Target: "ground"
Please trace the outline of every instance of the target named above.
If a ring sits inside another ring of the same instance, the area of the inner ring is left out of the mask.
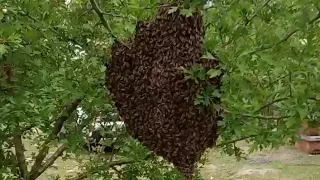
[[[235,157],[230,157],[223,155],[217,150],[211,150],[208,154],[208,160],[202,170],[203,175],[209,180],[211,179],[220,180],[316,180],[320,179],[320,155],[310,155],[299,151],[293,147],[282,147],[278,149],[265,150],[251,154],[246,160],[242,160],[238,163]]]
[[[206,180],[214,179],[215,180],[316,180],[320,179],[320,155],[309,155],[303,152],[298,151],[293,147],[281,147],[280,149],[266,150],[260,152],[256,152],[248,156],[246,160],[237,161],[235,157],[230,157],[221,154],[219,150],[209,150],[207,154],[208,160],[202,168],[202,173]],[[51,177],[57,175],[61,177],[68,175],[75,175],[78,171],[78,163],[70,159],[65,161],[60,158],[55,163],[52,168],[50,168],[41,176],[39,180],[47,180]],[[25,141],[28,150],[34,151],[37,147],[31,146],[30,141]],[[243,144],[244,149],[247,145]],[[32,154],[27,153],[28,157]],[[54,149],[50,152],[53,153]]]

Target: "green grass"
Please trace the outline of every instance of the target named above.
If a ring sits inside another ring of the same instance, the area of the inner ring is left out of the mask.
[[[299,151],[292,147],[283,147],[277,150],[266,150],[249,155],[247,160],[242,160],[238,162],[235,157],[231,157],[221,154],[219,150],[215,149],[209,150],[207,154],[208,159],[201,171],[202,175],[208,180],[212,179],[217,180],[316,180],[320,179],[320,155],[309,155]],[[77,169],[82,165],[73,159],[63,160],[60,157],[54,164],[54,166],[48,169],[44,174],[40,176],[39,180],[48,180],[52,176],[59,175],[62,180],[68,175],[75,175],[81,170]],[[36,152],[36,147],[32,145],[31,141],[25,140],[24,142],[27,150],[26,154],[30,159],[31,155],[31,152]],[[52,153],[57,149],[55,147],[49,151]],[[248,147],[244,144],[240,145],[245,148]],[[84,157],[84,159],[88,159],[88,157]]]
[[[208,162],[203,166],[202,172],[206,179],[231,180],[235,179],[242,180],[316,180],[320,179],[320,155],[316,155],[312,156],[294,149],[294,147],[283,147],[276,150],[266,150],[254,153],[248,156],[247,160],[236,161],[235,157],[230,157],[223,155],[217,150],[212,150],[208,152]]]

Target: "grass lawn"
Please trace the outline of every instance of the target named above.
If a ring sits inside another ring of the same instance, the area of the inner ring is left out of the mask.
[[[238,163],[235,157],[230,157],[223,155],[217,150],[212,150],[208,152],[208,162],[204,166],[202,170],[203,175],[209,180],[211,179],[218,180],[316,180],[320,179],[320,155],[309,155],[299,151],[292,147],[282,147],[277,150],[276,149],[270,150],[265,150],[258,152],[256,152],[248,156],[247,160],[242,160]]]
[[[202,169],[203,176],[208,180],[286,180],[320,180],[320,155],[310,155],[300,152],[293,147],[283,147],[277,150],[265,150],[260,152],[256,152],[252,154],[245,160],[238,162],[236,161],[235,157],[230,157],[223,155],[217,150],[212,149],[208,153],[208,160]],[[50,177],[58,175],[64,179],[65,176],[70,175],[75,176],[79,170],[79,165],[74,159],[63,160],[60,158],[54,163],[53,167],[49,168],[44,174],[40,176],[39,180],[49,180]],[[25,140],[24,142],[28,151],[25,153],[30,160],[31,152],[36,152],[36,147],[32,146],[30,140]],[[52,149],[50,153],[53,153],[55,149]],[[247,146],[242,143],[243,148]]]

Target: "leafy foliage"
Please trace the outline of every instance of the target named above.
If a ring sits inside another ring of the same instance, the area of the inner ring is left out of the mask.
[[[71,132],[64,144],[66,156],[74,153],[80,156],[79,147],[83,141],[83,127],[90,128],[91,121],[102,114],[107,115],[115,111],[112,103],[104,89],[104,74],[106,70],[104,64],[110,56],[110,46],[115,39],[124,42],[134,34],[136,22],[153,17],[162,0],[124,0],[96,1],[74,0],[70,1],[52,0],[39,1],[27,0],[0,0],[0,130],[0,160],[0,179],[15,179],[27,176],[23,153],[19,155],[19,137],[32,139],[41,146],[45,144],[56,145],[53,126],[59,117],[67,116],[66,124]],[[221,129],[221,142],[218,146],[228,153],[240,156],[242,151],[234,145],[234,141],[246,139],[253,142],[252,150],[270,147],[276,147],[294,138],[302,120],[306,120],[313,124],[318,124],[319,108],[319,36],[319,2],[315,0],[222,0],[204,5],[203,12],[206,24],[206,36],[205,43],[207,54],[203,59],[212,58],[215,53],[224,64],[221,70],[203,71],[197,67],[185,71],[190,78],[199,81],[214,77],[225,71],[223,93],[215,91],[215,87],[210,87],[199,93],[196,104],[215,108],[219,105],[212,104],[212,98],[222,96],[225,116]],[[143,175],[155,179],[179,179],[174,174],[175,170],[170,169],[166,163],[158,162],[155,157],[151,159],[128,165],[122,170],[124,176],[131,178]],[[142,160],[148,151],[141,151],[141,145],[124,137],[122,151],[138,153],[121,154],[128,160]],[[95,160],[88,164],[83,163],[90,175],[109,177],[108,161]],[[184,7],[173,6],[172,13],[180,7],[185,15],[191,15],[194,9],[203,6],[207,1],[185,1]],[[85,118],[72,111],[66,114],[61,113],[65,106],[77,99],[81,99],[80,107],[86,113]],[[71,125],[81,118],[81,124]],[[40,134],[33,132],[35,128],[41,130]],[[11,151],[12,146],[16,148],[15,152]],[[44,143],[47,139],[51,143]]]
[[[226,117],[221,132],[221,138],[225,140],[247,137],[253,142],[252,150],[259,148],[276,147],[295,138],[297,129],[301,124],[301,120],[319,121],[315,116],[318,110],[318,99],[317,70],[319,65],[316,61],[319,52],[317,48],[319,42],[316,41],[319,28],[318,21],[319,17],[319,2],[315,1],[244,1],[226,1],[216,2],[210,9],[206,11],[207,33],[206,43],[207,51],[216,53],[223,63],[227,72],[224,77],[223,102],[226,109]],[[225,147],[226,151],[234,148],[232,144]]]

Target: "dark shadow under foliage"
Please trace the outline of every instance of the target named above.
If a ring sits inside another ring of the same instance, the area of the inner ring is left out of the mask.
[[[110,68],[107,74],[107,83],[118,111],[125,123],[129,133],[158,155],[162,156],[170,162],[189,179],[193,179],[192,178],[196,163],[206,148],[213,146],[217,138],[217,116],[210,110],[204,108],[200,110],[194,103],[196,94],[210,83],[220,87],[220,77],[214,78],[209,81],[202,81],[198,84],[193,81],[185,78],[183,73],[178,67],[190,68],[193,65],[200,64],[207,69],[218,67],[218,61],[214,59],[202,59],[203,52],[204,30],[202,17],[200,13],[196,13],[190,17],[181,16],[178,11],[168,15],[168,7],[163,6],[159,10],[157,17],[153,22],[142,22],[138,24],[138,30],[134,39],[126,45],[118,42],[114,44],[112,51],[112,58],[110,64]]]

